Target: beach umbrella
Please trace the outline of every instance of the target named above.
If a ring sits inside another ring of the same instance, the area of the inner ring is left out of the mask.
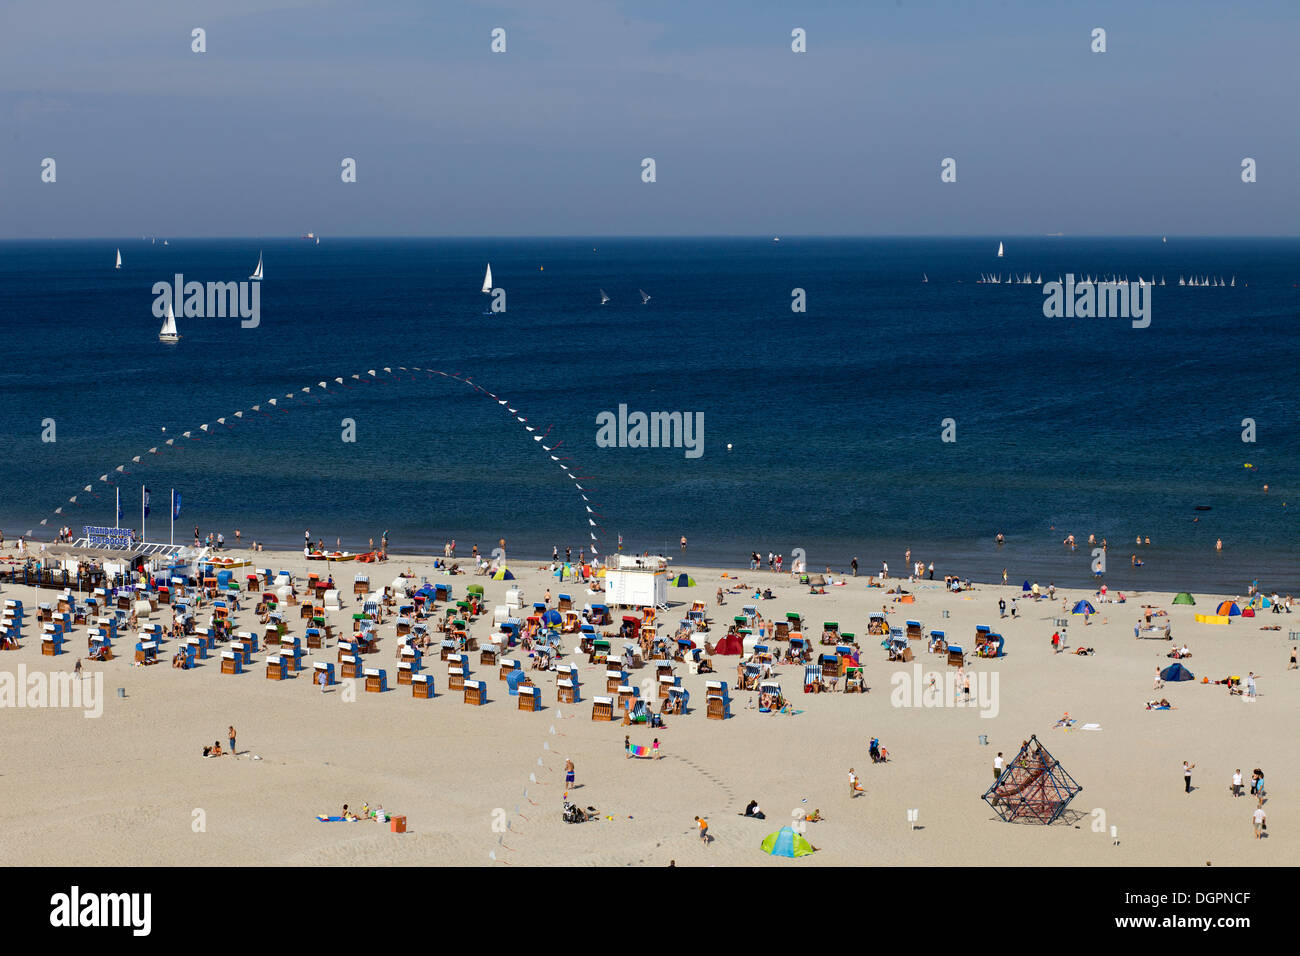
[[[696,581],[687,574],[683,573],[675,577],[669,582],[672,587],[688,587],[696,585]]]
[[[1235,602],[1229,601],[1223,601],[1218,606],[1215,613],[1220,616],[1237,616],[1242,614],[1241,610]]]
[[[559,624],[562,622],[562,616],[557,610],[552,608],[545,611],[542,617],[543,623],[548,625]]]
[[[791,827],[787,826],[780,830],[767,836],[761,843],[761,849],[767,854],[780,857],[795,858],[810,855],[814,852],[812,845],[801,835],[794,832]]]
[[[1076,603],[1072,610],[1072,614],[1089,614],[1096,613],[1095,609],[1087,600],[1081,600]]]
[[[508,568],[502,567],[492,574],[492,580],[501,581],[515,580],[513,573]]]
[[[1176,605],[1195,605],[1195,601],[1192,595],[1187,592],[1181,592],[1177,594],[1172,603]]]

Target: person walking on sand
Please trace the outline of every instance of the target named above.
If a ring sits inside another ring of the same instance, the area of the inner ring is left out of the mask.
[[[660,752],[660,743],[657,737],[653,739],[652,750],[654,759],[660,759],[662,755]]]
[[[1008,572],[1005,567],[1002,571],[1002,582],[1004,586],[1008,584]]]
[[[237,756],[236,743],[236,731],[233,725],[229,725],[227,734],[231,756]]]
[[[1185,780],[1185,793],[1190,794],[1192,791],[1192,771],[1195,767],[1195,763],[1189,763],[1186,759],[1183,763],[1183,772]]]
[[[1254,839],[1261,839],[1263,832],[1266,828],[1266,814],[1262,806],[1256,808],[1252,815],[1254,835]]]
[[[859,779],[854,769],[850,768],[849,774],[850,794],[851,799],[855,798],[860,792],[864,792],[863,788],[860,786]]]
[[[575,780],[575,765],[571,758],[566,757],[565,764],[565,782],[566,790],[574,788]]]
[[[1002,752],[998,752],[993,762],[993,775],[995,780],[999,780],[1002,775],[1004,767],[1004,758]]]
[[[856,555],[851,559],[851,569],[853,578],[858,576],[858,559]]]
[[[1287,670],[1298,669],[1297,664],[1297,647],[1293,646],[1290,656],[1289,664]]]
[[[932,559],[928,566],[928,580],[934,580],[935,565]]]
[[[709,844],[708,827],[707,821],[699,816],[695,816],[695,821],[698,828],[700,840],[706,848]]]
[[[631,752],[630,737],[627,735],[625,735],[624,746],[625,753],[628,758],[632,756]]]
[[[1255,676],[1252,671],[1248,674],[1246,690],[1246,697],[1252,699],[1256,698],[1256,691]]]
[[[1232,777],[1231,791],[1234,797],[1238,797],[1242,796],[1242,782],[1243,778],[1240,768],[1236,768]]]
[[[1255,794],[1257,797],[1257,805],[1262,808],[1265,797],[1264,775],[1262,769],[1256,768],[1254,772],[1255,778]]]

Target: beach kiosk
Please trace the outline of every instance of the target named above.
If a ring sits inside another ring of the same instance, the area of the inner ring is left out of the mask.
[[[620,555],[616,555],[618,567],[607,569],[605,578],[606,598],[608,604],[631,607],[656,607],[667,603],[667,559]]]

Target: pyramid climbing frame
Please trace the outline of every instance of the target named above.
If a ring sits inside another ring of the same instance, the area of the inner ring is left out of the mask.
[[[1010,761],[997,781],[983,794],[983,798],[1007,823],[1020,820],[1048,825],[1054,822],[1064,811],[1072,799],[1083,789],[1048,751],[1040,744],[1035,736],[1031,736],[1014,759]]]

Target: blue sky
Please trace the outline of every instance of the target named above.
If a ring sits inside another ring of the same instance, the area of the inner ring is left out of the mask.
[[[71,2],[28,0],[0,7],[0,237],[365,235],[1044,234],[1296,235],[1300,215],[1300,126],[1296,120],[1300,4],[957,2],[605,2],[601,0],[498,2],[247,0]],[[1247,155],[1258,161],[1258,183],[1242,184],[1239,163]],[[657,161],[658,182],[641,183],[640,162],[647,155]],[[939,182],[940,160],[957,159],[957,183]],[[357,159],[358,183],[340,182],[342,158]],[[1107,29],[1107,53],[1089,51],[1092,28]],[[791,53],[790,31],[805,28],[809,52]],[[507,53],[489,51],[493,27],[507,30]],[[40,182],[41,159],[57,160],[57,183]],[[192,28],[207,30],[207,53],[190,52]]]

